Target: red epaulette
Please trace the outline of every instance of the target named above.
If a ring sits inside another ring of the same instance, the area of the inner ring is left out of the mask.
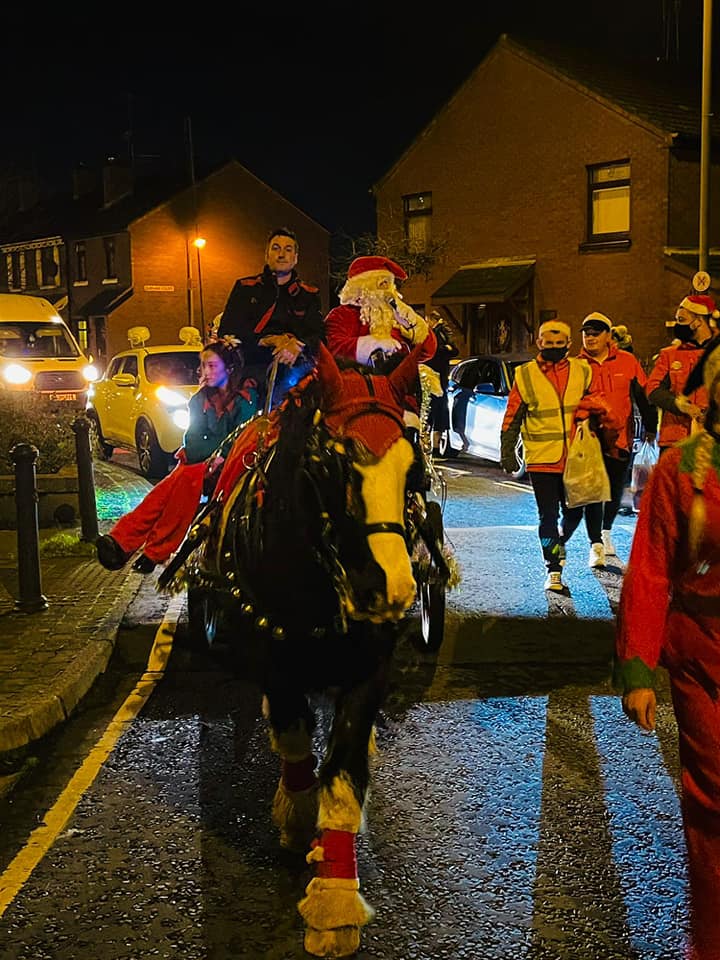
[[[304,281],[299,281],[300,287],[306,291],[312,293],[319,293],[319,288],[308,283]]]
[[[242,278],[240,280],[241,285],[257,285],[261,283],[263,278],[262,274],[259,275]]]

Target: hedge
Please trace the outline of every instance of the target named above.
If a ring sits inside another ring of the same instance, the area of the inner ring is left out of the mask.
[[[27,442],[38,448],[39,455],[35,470],[39,473],[56,473],[63,467],[76,464],[75,434],[72,429],[73,421],[83,413],[76,408],[67,408],[31,392],[13,393],[0,389],[0,474],[14,474],[15,466],[9,452],[19,442]]]

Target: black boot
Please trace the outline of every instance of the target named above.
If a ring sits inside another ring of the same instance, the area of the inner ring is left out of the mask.
[[[129,559],[131,554],[124,551],[116,540],[110,534],[100,535],[96,541],[97,557],[100,564],[108,570],[118,570],[122,568]]]
[[[152,560],[143,553],[131,566],[134,571],[146,574],[152,573],[156,566],[156,562]]]

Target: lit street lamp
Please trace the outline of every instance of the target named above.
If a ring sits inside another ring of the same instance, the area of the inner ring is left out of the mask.
[[[196,249],[198,285],[200,312],[200,328],[201,336],[204,340],[206,333],[205,327],[204,312],[203,290],[202,281],[201,258],[201,250],[206,246],[206,239],[197,235],[193,242]]]

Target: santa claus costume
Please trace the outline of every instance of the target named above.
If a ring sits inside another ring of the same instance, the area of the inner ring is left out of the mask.
[[[655,467],[645,490],[621,595],[616,638],[616,680],[623,692],[623,709],[642,729],[653,730],[655,715],[654,671],[659,664],[667,668],[678,729],[682,779],[682,816],[688,856],[693,960],[720,960],[720,346],[716,346],[703,363],[704,387],[709,401],[703,429],[666,452]]]

